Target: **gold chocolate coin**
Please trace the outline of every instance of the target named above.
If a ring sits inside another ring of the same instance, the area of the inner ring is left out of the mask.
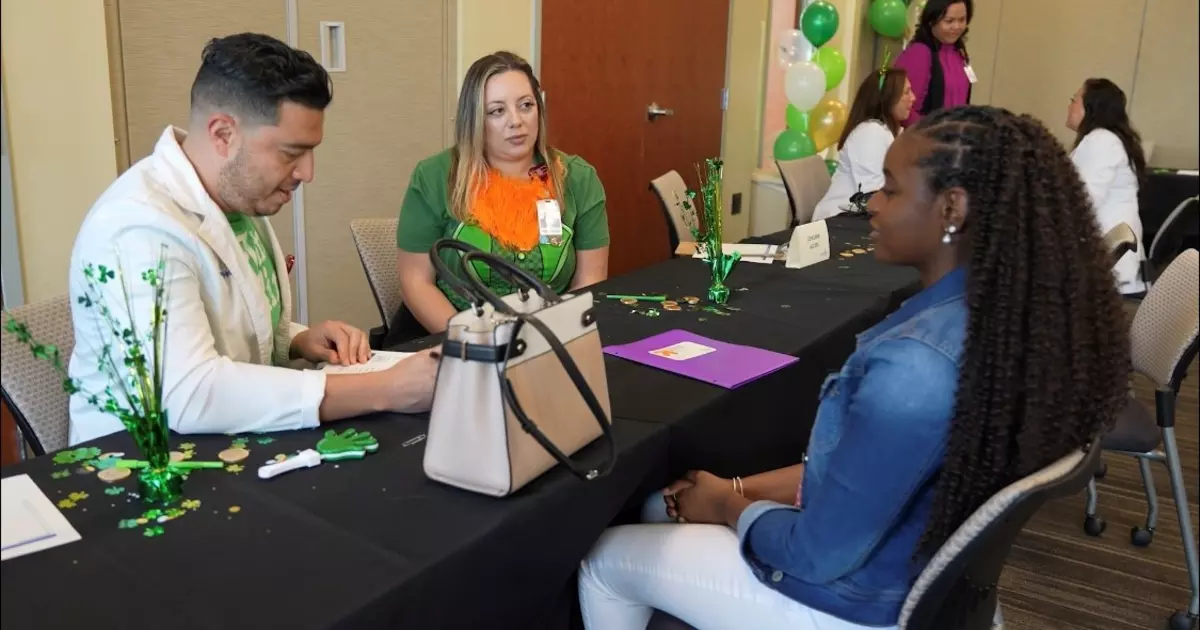
[[[248,458],[251,452],[243,448],[230,448],[222,451],[218,454],[218,458],[223,462],[231,464],[240,462]]]
[[[669,307],[673,306],[678,307],[679,305],[677,301],[667,300],[661,303],[665,307]]]
[[[856,248],[850,251],[855,254],[862,254],[866,253],[866,250],[860,248]]]
[[[663,305],[663,309],[669,311],[680,311],[681,307],[675,303],[666,303]]]
[[[699,298],[692,296],[688,296],[681,299],[689,305],[695,305],[700,302]]]
[[[619,301],[623,304],[628,305],[636,305],[638,302],[638,300],[634,298],[623,298]]]
[[[131,475],[131,470],[127,468],[117,468],[115,467],[102,470],[97,475],[100,480],[106,483],[114,483],[123,480]]]

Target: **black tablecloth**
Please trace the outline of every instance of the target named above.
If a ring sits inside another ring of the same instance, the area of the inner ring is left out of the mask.
[[[510,499],[494,499],[443,486],[424,478],[421,465],[426,418],[391,414],[340,423],[376,434],[382,447],[364,460],[325,464],[268,481],[257,480],[255,469],[271,456],[315,446],[319,431],[276,434],[268,445],[251,438],[244,472],[194,471],[184,493],[201,504],[185,516],[165,523],[163,535],[145,538],[141,529],[118,529],[118,521],[137,517],[145,508],[126,494],[111,497],[94,474],[50,475],[65,468],[47,457],[3,470],[3,476],[28,473],[54,502],[78,491],[89,495],[64,513],[84,540],[3,563],[1,625],[18,628],[174,626],[180,628],[566,628],[574,605],[573,571],[599,533],[623,511],[685,468],[703,467],[722,474],[742,474],[798,461],[807,440],[820,382],[852,350],[855,336],[916,290],[915,273],[878,264],[868,254],[842,260],[836,252],[865,246],[865,227],[856,218],[829,221],[834,260],[802,270],[740,262],[729,278],[735,310],[725,317],[704,311],[665,312],[650,318],[606,297],[607,293],[663,293],[704,297],[708,268],[696,260],[674,260],[595,287],[601,333],[605,344],[626,343],[678,327],[727,342],[748,344],[799,356],[798,364],[731,391],[613,358],[606,359],[619,457],[611,476],[585,483],[554,469]],[[194,442],[197,460],[210,460],[231,443],[229,436],[175,436],[172,443]],[[117,435],[94,441],[102,450],[135,452],[127,436]],[[597,457],[596,443],[580,455]],[[133,477],[118,485],[134,490]]]
[[[1147,249],[1171,212],[1185,199],[1194,196],[1200,195],[1200,177],[1167,170],[1157,170],[1149,172],[1145,187],[1139,192],[1139,212],[1143,225],[1143,246]],[[1193,233],[1185,236],[1184,247],[1195,247],[1197,234]]]

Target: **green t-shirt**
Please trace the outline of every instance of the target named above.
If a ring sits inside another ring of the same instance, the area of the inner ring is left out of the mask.
[[[247,256],[250,267],[257,277],[270,307],[272,332],[278,329],[282,311],[282,303],[275,261],[271,250],[255,224],[255,220],[241,213],[227,213],[226,216],[240,246]]]
[[[576,251],[602,248],[609,244],[609,233],[604,189],[594,168],[579,156],[559,154],[565,168],[562,215],[563,237],[560,245],[540,244],[527,252],[510,251],[477,226],[459,222],[450,213],[449,181],[453,150],[446,150],[420,162],[413,171],[400,213],[397,234],[397,245],[403,252],[428,253],[436,241],[442,238],[454,238],[501,257],[532,273],[558,293],[563,293],[569,288],[576,269]],[[487,286],[500,295],[512,293],[515,289],[483,264],[475,264],[474,271]],[[438,285],[456,307],[463,310],[469,304],[440,281]],[[442,255],[448,266],[457,273],[459,269],[459,253],[451,251]]]

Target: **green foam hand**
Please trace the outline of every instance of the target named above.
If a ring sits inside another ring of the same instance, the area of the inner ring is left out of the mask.
[[[370,452],[378,450],[378,441],[368,432],[359,432],[351,428],[339,433],[335,430],[329,429],[315,447],[324,460],[360,459]]]

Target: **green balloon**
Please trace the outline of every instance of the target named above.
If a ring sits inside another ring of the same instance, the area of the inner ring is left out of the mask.
[[[835,174],[838,166],[838,161],[831,159],[826,159],[825,161],[828,171],[831,176]]]
[[[787,129],[780,133],[775,142],[773,154],[776,159],[783,160],[799,159],[816,154],[815,145],[807,133],[793,129]]]
[[[820,47],[832,39],[838,29],[839,21],[837,9],[828,2],[821,0],[808,6],[802,14],[801,19],[800,29],[808,41],[815,47]]]
[[[824,71],[826,79],[826,91],[833,90],[842,80],[846,74],[847,64],[846,59],[840,51],[832,47],[818,49],[814,55],[813,62]]]
[[[868,15],[869,22],[876,32],[884,37],[899,38],[903,36],[905,31],[907,18],[906,16],[907,8],[903,0],[873,0]]]
[[[793,105],[789,103],[786,110],[786,120],[788,129],[799,131],[806,133],[808,132],[808,113],[801,111]]]

